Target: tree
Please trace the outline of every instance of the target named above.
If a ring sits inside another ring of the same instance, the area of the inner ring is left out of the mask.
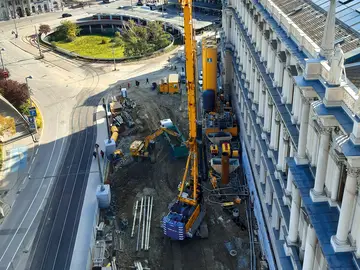
[[[29,98],[29,91],[27,85],[24,83],[20,83],[16,81],[11,80],[7,79],[9,80],[0,80],[0,94],[4,96],[4,98],[8,100],[15,108],[20,109],[21,105],[23,105]]]
[[[0,136],[2,136],[6,133],[10,134],[11,135],[15,134],[16,130],[15,127],[15,123],[14,119],[10,117],[6,117],[2,115],[0,115]]]
[[[62,22],[61,21],[61,25],[57,27],[56,32],[56,36],[55,34],[56,40],[68,41],[72,41],[79,35],[80,31],[80,29],[78,25],[77,24],[67,20]]]
[[[124,27],[121,35],[123,40],[123,44],[124,50],[126,56],[130,56],[143,55],[167,46],[170,42],[170,35],[162,29],[162,24],[158,22],[149,22],[147,26],[137,25],[134,21],[130,20]]]
[[[50,31],[51,33],[51,27],[49,25],[43,24],[41,25],[40,25],[39,29],[39,33],[41,34],[45,34],[45,35],[49,33]]]

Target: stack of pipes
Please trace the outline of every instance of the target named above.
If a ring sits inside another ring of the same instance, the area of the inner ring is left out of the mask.
[[[149,197],[142,197],[141,200],[136,201],[135,206],[134,216],[131,234],[131,237],[134,237],[136,223],[138,224],[137,231],[137,238],[136,251],[143,250],[149,250],[150,246],[149,244],[150,238],[151,222],[153,203],[153,197],[147,196]],[[138,215],[138,208],[140,208],[140,211]],[[138,217],[138,223],[137,220],[137,215]],[[141,203],[139,207],[139,202]]]

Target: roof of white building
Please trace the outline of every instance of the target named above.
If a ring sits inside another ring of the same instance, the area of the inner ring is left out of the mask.
[[[274,4],[276,5],[296,24],[320,47],[324,31],[326,18],[326,12],[325,10],[328,10],[330,1],[326,0],[315,0],[311,1],[307,0],[273,0]],[[337,15],[337,17],[335,37],[336,41],[342,41],[342,48],[345,53],[360,47],[360,33],[354,28],[347,26],[345,21],[341,23]],[[326,9],[321,8],[325,6],[317,6],[314,2],[327,2]],[[353,1],[359,3],[360,0],[355,0]],[[359,16],[360,21],[360,13],[356,12]]]

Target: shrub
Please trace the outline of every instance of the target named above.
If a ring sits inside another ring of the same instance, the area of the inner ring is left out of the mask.
[[[55,35],[55,39],[59,41],[72,41],[79,35],[80,31],[80,29],[78,25],[77,24],[67,20],[62,22],[61,21],[61,25],[57,27]]]
[[[6,99],[16,108],[19,109],[25,103],[26,103],[29,98],[29,90],[26,84],[24,83],[19,83],[19,82],[8,79],[9,80],[0,80],[0,92],[4,97]]]
[[[107,44],[107,41],[104,39],[102,39],[101,44]]]
[[[52,47],[56,48],[57,46],[55,41],[52,41],[51,44]]]

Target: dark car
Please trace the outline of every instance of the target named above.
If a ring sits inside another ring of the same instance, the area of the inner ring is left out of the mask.
[[[68,13],[64,13],[63,15],[62,13],[62,18],[72,17],[72,15]]]

